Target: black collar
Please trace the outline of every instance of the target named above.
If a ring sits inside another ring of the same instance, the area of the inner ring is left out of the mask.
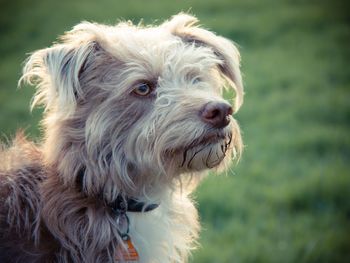
[[[106,206],[110,208],[110,210],[113,214],[118,215],[124,214],[127,212],[147,212],[151,211],[155,209],[160,205],[158,204],[147,204],[132,197],[127,197],[120,195],[118,195],[116,199],[112,202],[108,202],[103,198],[103,194],[101,194],[99,198]],[[83,189],[83,181],[85,173],[85,168],[81,168],[78,173],[76,181],[77,187],[80,192],[84,192]]]
[[[126,212],[147,212],[151,211],[155,209],[160,205],[158,204],[147,204],[138,200],[134,198],[127,197],[123,197],[119,194],[116,199],[114,201],[110,203],[106,203],[108,207],[110,207],[112,212],[115,214],[122,214]]]

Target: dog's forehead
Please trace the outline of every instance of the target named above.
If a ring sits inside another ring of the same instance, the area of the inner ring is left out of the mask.
[[[117,27],[114,33],[110,35],[107,49],[113,53],[117,57],[126,62],[137,63],[141,65],[147,65],[147,67],[153,67],[159,70],[164,68],[165,63],[169,67],[182,67],[192,65],[197,68],[199,66],[204,70],[214,67],[222,62],[210,47],[198,46],[192,43],[185,42],[179,37],[162,27],[158,27],[140,28],[123,26],[125,27]]]

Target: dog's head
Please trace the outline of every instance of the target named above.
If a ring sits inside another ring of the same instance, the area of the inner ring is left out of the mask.
[[[38,85],[38,89],[32,105],[43,104],[46,110],[45,122],[47,135],[46,150],[49,163],[55,163],[68,181],[83,168],[85,173],[84,184],[88,189],[111,182],[124,188],[128,187],[133,188],[168,176],[169,178],[182,173],[198,171],[219,166],[223,160],[233,157],[238,158],[241,152],[242,144],[238,125],[232,116],[241,106],[243,99],[243,92],[241,76],[239,68],[240,57],[238,51],[232,42],[196,25],[198,19],[186,14],[179,14],[157,27],[134,26],[129,23],[120,23],[114,27],[82,22],[63,36],[60,43],[32,54],[24,69],[23,80]],[[232,89],[236,95],[233,106],[222,97],[223,89]]]

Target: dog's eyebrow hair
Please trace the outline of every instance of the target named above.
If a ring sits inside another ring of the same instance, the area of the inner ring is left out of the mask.
[[[221,71],[225,72],[225,65],[222,65],[225,63],[225,59],[223,55],[210,45],[203,41],[191,36],[179,36],[185,43],[192,44],[196,47],[205,47],[210,49],[216,57],[220,59],[220,62],[221,60],[223,64],[218,64],[218,68],[219,67]]]
[[[140,78],[140,79],[135,81],[130,85],[130,89],[132,89],[139,84],[150,84],[152,89],[156,89],[158,85],[158,81],[159,77],[155,78],[149,78],[151,79],[144,78]]]

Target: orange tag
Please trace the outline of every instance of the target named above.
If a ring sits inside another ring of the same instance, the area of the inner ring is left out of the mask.
[[[131,241],[130,237],[128,237],[124,242],[125,247],[126,249],[123,248],[119,249],[116,259],[118,261],[135,262],[139,260],[139,256],[138,253],[133,244]]]

